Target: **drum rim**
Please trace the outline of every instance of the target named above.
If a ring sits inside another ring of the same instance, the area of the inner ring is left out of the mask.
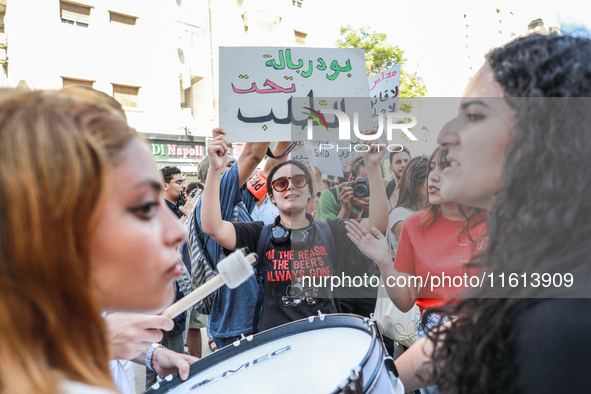
[[[362,368],[374,352],[375,346],[379,344],[377,332],[377,327],[374,322],[367,318],[358,315],[338,313],[319,316],[314,316],[313,322],[306,318],[287,323],[254,335],[251,341],[242,340],[239,346],[229,345],[190,365],[189,376],[185,382],[180,379],[178,372],[173,373],[171,380],[162,380],[158,389],[149,388],[143,394],[163,394],[189,380],[194,376],[230,359],[239,353],[252,349],[269,342],[302,333],[331,328],[349,328],[364,331],[371,335],[371,345],[359,364]],[[364,388],[364,393],[373,384],[379,374],[380,368],[376,368],[368,378]],[[341,384],[337,384],[334,394],[339,392]],[[298,328],[307,328],[302,330]],[[345,381],[349,380],[348,376]]]
[[[376,324],[372,320],[368,325],[371,330],[372,340],[372,345],[358,366],[362,369],[373,354],[377,345],[378,349],[379,362],[377,366],[367,378],[363,376],[363,393],[369,393],[376,384],[385,366],[385,360],[386,352]],[[330,394],[340,394],[351,381],[351,375],[337,388]]]

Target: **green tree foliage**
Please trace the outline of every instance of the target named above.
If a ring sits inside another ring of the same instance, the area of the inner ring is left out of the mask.
[[[420,97],[424,96],[427,92],[427,88],[417,76],[416,73],[411,74],[405,72],[401,72],[400,87],[399,92],[399,96],[403,98]]]
[[[336,46],[340,48],[363,48],[365,52],[365,57],[368,77],[374,75],[391,67],[397,64],[401,65],[401,71],[399,97],[417,97],[424,96],[427,91],[426,87],[419,79],[416,75],[410,74],[404,72],[404,65],[407,60],[404,56],[404,51],[397,46],[393,46],[387,43],[387,35],[383,33],[379,33],[366,26],[359,29],[356,29],[349,25],[340,28],[340,34],[342,38],[337,41]]]

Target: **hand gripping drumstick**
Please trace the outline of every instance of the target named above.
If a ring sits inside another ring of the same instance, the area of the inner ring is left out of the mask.
[[[246,257],[241,250],[237,250],[217,264],[218,274],[201,286],[166,309],[162,314],[172,319],[191,307],[198,302],[225,284],[232,289],[236,288],[250,277],[254,272],[252,264],[256,262],[256,253],[251,253]]]

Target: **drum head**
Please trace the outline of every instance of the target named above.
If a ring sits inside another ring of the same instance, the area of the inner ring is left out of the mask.
[[[162,382],[159,390],[150,390],[146,393],[165,393],[180,394],[239,393],[243,394],[256,393],[330,393],[338,389],[339,385],[348,378],[352,371],[363,363],[375,339],[361,318],[333,314],[323,321],[316,320],[311,323],[306,320],[288,324],[259,334],[251,341],[242,341],[239,347],[229,346],[192,365],[191,370],[192,376],[185,382],[181,382],[177,375],[172,382]]]

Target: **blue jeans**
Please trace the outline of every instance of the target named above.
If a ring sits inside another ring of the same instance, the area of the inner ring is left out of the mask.
[[[241,335],[236,337],[224,338],[217,338],[213,337],[215,343],[219,350],[226,346],[233,344],[234,341],[241,339]],[[245,337],[251,334],[244,334]]]

